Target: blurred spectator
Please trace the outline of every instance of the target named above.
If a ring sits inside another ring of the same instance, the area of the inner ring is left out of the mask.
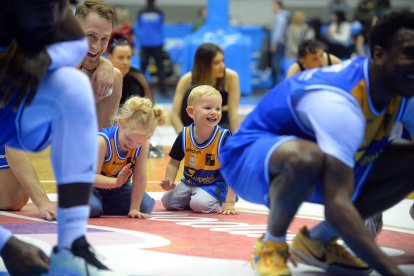
[[[362,35],[364,36],[365,40],[367,39],[367,35],[373,24],[377,17],[376,12],[376,5],[375,0],[361,0],[357,6],[356,9],[354,19],[358,21],[362,26]]]
[[[327,15],[329,17],[334,13],[338,11],[339,11],[343,12],[346,16],[349,15],[349,7],[347,1],[348,0],[330,0],[332,1],[328,4]]]
[[[109,59],[115,67],[119,69],[123,77],[122,96],[120,101],[120,105],[123,105],[124,103],[129,97],[134,96],[145,97],[153,101],[152,94],[148,83],[141,71],[135,68],[131,67],[132,48],[127,39],[119,38],[114,38],[114,39],[108,48]]]
[[[367,38],[364,37],[363,30],[362,26],[359,21],[355,21],[351,23],[352,27],[352,38],[354,46],[354,51],[353,55],[360,56],[365,56],[369,54],[369,48],[367,42],[368,42]]]
[[[331,54],[324,51],[324,46],[320,41],[313,39],[305,40],[299,45],[298,52],[297,61],[289,67],[287,74],[287,78],[288,78],[300,72],[305,70],[319,67],[328,66],[341,63],[341,60],[337,57]]]
[[[352,36],[351,23],[346,20],[345,12],[340,11],[335,11],[332,16],[332,21],[328,27],[327,36],[327,40],[328,44],[329,52],[341,59],[345,59],[349,58],[352,52]]]
[[[160,93],[164,96],[167,96],[167,92],[165,86],[165,74],[163,60],[163,53],[164,35],[163,31],[164,19],[164,13],[154,5],[157,0],[147,0],[147,4],[146,7],[138,12],[137,20],[138,34],[137,40],[138,39],[140,46],[141,68],[142,72],[145,73],[149,64],[149,58],[154,58],[157,69],[158,81]]]
[[[130,44],[133,50],[134,42],[134,36],[132,27],[130,23],[130,15],[128,9],[121,5],[116,5],[113,7],[115,14],[115,19],[114,26],[111,37],[111,42],[114,36],[115,37],[121,37],[127,40],[128,40],[129,46]]]
[[[298,48],[301,43],[306,39],[310,39],[315,37],[314,31],[306,22],[306,17],[303,11],[296,10],[293,14],[292,18],[287,30],[286,51],[286,58],[293,59],[297,57],[298,53]]]
[[[285,54],[285,48],[286,34],[288,25],[289,15],[290,15],[289,11],[285,10],[282,1],[274,1],[273,5],[274,17],[273,26],[272,24],[271,32],[269,49],[271,54],[272,63],[273,83],[275,86],[278,82],[278,75],[283,75],[283,68],[281,62]]]
[[[197,16],[193,24],[193,31],[195,31],[199,29],[202,25],[204,25],[207,15],[207,10],[206,6],[201,6],[197,11]]]
[[[325,44],[326,40],[326,37],[321,33],[321,29],[323,25],[321,18],[317,17],[309,20],[308,23],[309,27],[313,30],[314,34],[314,38],[324,44]]]
[[[383,16],[391,7],[391,1],[389,0],[376,0],[376,14],[379,18]]]

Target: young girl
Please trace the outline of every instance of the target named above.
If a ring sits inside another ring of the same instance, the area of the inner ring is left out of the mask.
[[[157,125],[164,123],[164,117],[161,107],[153,106],[151,100],[134,96],[128,99],[122,107],[119,113],[115,119],[115,124],[111,127],[103,129],[99,134],[99,153],[97,171],[97,176],[95,181],[90,203],[91,211],[90,217],[98,217],[102,215],[127,215],[132,218],[148,218],[153,209],[155,202],[145,191],[147,179],[146,174],[146,164],[149,146],[149,139],[152,135]],[[132,183],[130,180],[132,173],[133,175]]]

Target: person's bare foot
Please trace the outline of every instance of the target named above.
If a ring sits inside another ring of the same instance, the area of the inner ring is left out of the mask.
[[[12,236],[5,245],[0,253],[1,256],[10,275],[34,275],[46,273],[48,272],[49,261],[49,257],[39,248],[27,243],[20,240]]]

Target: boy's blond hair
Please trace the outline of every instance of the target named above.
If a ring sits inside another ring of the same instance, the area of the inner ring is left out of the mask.
[[[77,5],[76,11],[75,15],[79,18],[83,20],[91,13],[93,12],[97,13],[100,17],[104,18],[113,25],[115,20],[115,13],[112,7],[110,6],[105,2],[101,0],[86,0],[86,1]]]
[[[219,97],[220,99],[222,98],[221,95],[219,91],[213,87],[209,85],[202,85],[195,87],[190,93],[187,100],[187,106],[191,106],[197,103],[202,97],[215,95]]]
[[[161,106],[154,106],[150,99],[133,96],[128,99],[120,109],[114,120],[116,122],[122,121],[122,125],[130,129],[142,129],[143,126],[149,132],[153,132],[157,126],[165,123],[165,115]]]

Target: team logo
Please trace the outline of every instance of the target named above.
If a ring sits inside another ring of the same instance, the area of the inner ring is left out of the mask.
[[[190,166],[195,167],[196,166],[195,157],[196,156],[192,155],[191,154],[189,162]]]
[[[208,166],[214,166],[215,164],[215,155],[213,154],[206,154],[205,165]]]

